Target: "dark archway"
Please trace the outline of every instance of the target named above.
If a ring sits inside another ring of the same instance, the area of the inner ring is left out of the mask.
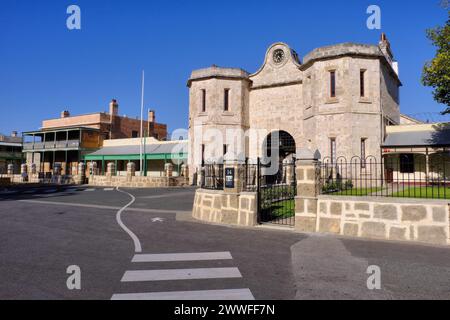
[[[296,153],[296,146],[294,138],[288,132],[280,130],[282,131],[275,131],[270,133],[266,138],[265,144],[266,148],[266,155],[271,158],[272,152],[272,144],[278,142],[278,153],[280,161],[282,161],[287,158],[287,157]]]

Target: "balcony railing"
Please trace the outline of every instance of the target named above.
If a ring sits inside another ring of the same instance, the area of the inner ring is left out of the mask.
[[[69,148],[71,149],[75,149],[79,148],[80,144],[80,140],[63,140],[65,141],[61,141],[33,142],[28,142],[23,144],[23,150],[27,151],[28,150],[50,150],[65,149]]]
[[[22,157],[22,153],[20,152],[12,152],[0,151],[0,160],[1,158],[6,159],[21,159]]]

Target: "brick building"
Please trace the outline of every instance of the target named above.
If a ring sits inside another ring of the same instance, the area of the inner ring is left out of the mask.
[[[136,138],[140,136],[140,129],[141,121],[137,118],[131,118],[119,115],[119,106],[116,100],[112,100],[109,105],[109,112],[100,112],[88,114],[71,116],[69,111],[62,111],[60,118],[43,120],[41,129],[37,131],[24,132],[24,144],[23,151],[26,156],[26,162],[30,165],[34,163],[38,171],[44,173],[51,172],[57,163],[61,166],[62,174],[72,174],[83,156],[96,150],[102,146],[104,140],[128,138]],[[156,122],[154,110],[148,110],[148,119],[143,121],[144,135],[160,140],[165,140],[167,136],[167,126]]]
[[[18,136],[16,131],[13,131],[10,137],[2,134],[0,134],[0,174],[7,174],[7,168],[9,164],[14,164],[14,171],[16,172],[20,169],[20,165],[22,162],[22,138]]]

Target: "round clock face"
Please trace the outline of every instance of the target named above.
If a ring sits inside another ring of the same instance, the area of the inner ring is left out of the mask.
[[[281,49],[276,49],[273,53],[273,60],[275,64],[280,64],[284,61],[285,57],[285,54],[283,50]]]

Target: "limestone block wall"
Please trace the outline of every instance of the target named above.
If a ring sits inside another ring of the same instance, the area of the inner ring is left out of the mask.
[[[176,186],[176,179],[172,177],[160,177],[138,176],[105,176],[95,175],[88,177],[88,184],[96,186],[126,187],[141,188],[163,187]]]
[[[346,236],[405,241],[406,240],[445,245],[450,243],[449,205],[447,201],[440,200],[418,199],[380,198],[358,197],[324,196],[318,196],[316,232],[340,234]]]
[[[199,220],[216,223],[246,226],[255,226],[257,223],[257,194],[252,192],[241,192],[240,194],[228,193],[218,190],[213,190],[199,189],[196,191],[193,208],[193,217]]]

